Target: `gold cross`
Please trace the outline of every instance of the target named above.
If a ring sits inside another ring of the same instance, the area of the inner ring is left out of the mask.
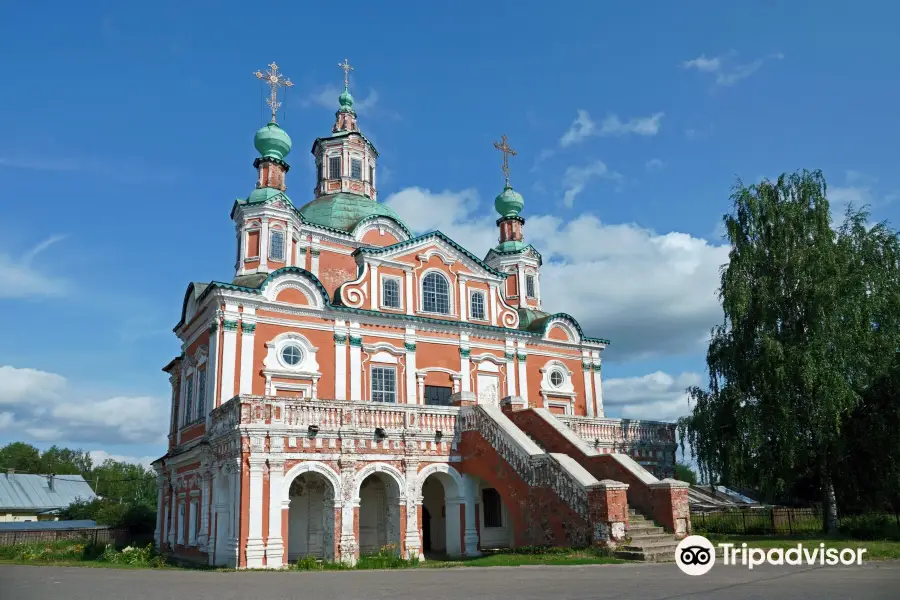
[[[517,152],[508,145],[506,135],[502,135],[500,143],[494,141],[494,147],[502,152],[503,152],[503,163],[502,170],[506,179],[506,185],[509,186],[509,169],[508,160],[509,156],[516,156]]]
[[[264,80],[271,88],[270,98],[266,101],[272,112],[271,119],[272,124],[276,122],[276,113],[281,104],[277,99],[277,91],[278,87],[283,87],[288,88],[294,85],[289,79],[278,73],[278,65],[274,62],[268,65],[269,69],[268,73],[263,73],[258,70],[253,74],[259,79]]]
[[[345,58],[344,62],[337,65],[344,70],[344,82],[345,90],[349,90],[349,72],[355,69],[349,65],[348,58]]]

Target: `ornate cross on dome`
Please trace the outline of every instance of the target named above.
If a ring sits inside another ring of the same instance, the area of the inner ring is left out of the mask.
[[[345,58],[344,62],[337,65],[344,71],[344,82],[345,90],[349,90],[349,72],[355,69],[349,65],[348,58]]]
[[[494,142],[494,147],[503,153],[503,163],[502,170],[505,176],[507,188],[509,185],[509,169],[508,160],[509,156],[516,156],[517,152],[508,145],[506,135],[501,135],[501,142]]]
[[[264,80],[270,87],[270,98],[266,101],[272,112],[271,119],[272,124],[276,122],[276,113],[281,104],[277,99],[277,91],[279,87],[283,87],[288,88],[294,85],[289,79],[278,73],[278,65],[274,62],[268,65],[269,69],[268,73],[263,73],[258,70],[253,74],[259,79]]]

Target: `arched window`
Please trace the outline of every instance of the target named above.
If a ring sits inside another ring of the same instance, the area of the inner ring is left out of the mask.
[[[424,277],[422,282],[423,310],[427,312],[446,314],[450,314],[450,306],[449,285],[445,277],[440,274],[435,272],[430,272]]]
[[[284,257],[285,243],[284,232],[280,230],[271,230],[270,233],[269,254],[269,258],[273,260],[283,261]]]

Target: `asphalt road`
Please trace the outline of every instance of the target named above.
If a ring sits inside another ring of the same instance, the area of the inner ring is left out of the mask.
[[[519,600],[629,598],[645,600],[726,598],[730,600],[759,599],[897,599],[900,586],[900,562],[877,562],[851,567],[761,567],[750,571],[745,568],[717,565],[710,573],[695,578],[682,574],[673,563],[558,567],[513,567],[430,569],[406,571],[298,572],[232,572],[168,571],[0,565],[0,600],[119,600],[181,599],[202,600],[280,600],[284,599],[371,600],[439,599],[490,600],[513,599]]]

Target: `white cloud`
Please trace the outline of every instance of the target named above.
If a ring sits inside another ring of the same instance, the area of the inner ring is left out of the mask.
[[[649,171],[661,169],[665,164],[663,160],[656,158],[648,160],[645,164],[645,169]]]
[[[558,144],[564,148],[581,142],[590,136],[619,136],[631,134],[646,136],[656,135],[659,131],[664,113],[659,112],[647,117],[637,117],[624,122],[615,114],[610,114],[604,119],[599,128],[586,110],[578,109],[576,118],[560,139]],[[546,157],[553,151],[543,151],[539,157]]]
[[[733,51],[720,56],[708,58],[703,54],[694,59],[683,61],[681,66],[685,69],[691,69],[710,74],[715,75],[715,85],[723,87],[733,85],[739,81],[748,77],[761,68],[767,60],[780,60],[784,58],[783,53],[774,53],[747,63],[734,64],[732,60],[738,54]]]
[[[316,105],[327,109],[336,110],[339,108],[338,98],[343,90],[333,85],[327,85],[311,93],[301,102],[304,107]],[[361,99],[354,96],[354,100],[353,109],[360,115],[370,114],[378,104],[379,96],[376,90],[370,90],[367,96]]]
[[[660,371],[641,376],[605,379],[603,383],[605,412],[609,416],[625,418],[672,421],[691,412],[686,391],[688,387],[703,384],[702,376],[694,372],[684,372],[676,377]]]
[[[50,372],[6,365],[0,367],[0,404],[6,409],[0,421],[0,430],[23,432],[32,440],[40,441],[125,444],[162,442],[168,423],[166,401],[146,396],[120,396],[104,399],[82,398],[70,390],[66,378]]]
[[[16,257],[0,252],[0,298],[22,298],[40,296],[59,296],[65,294],[68,286],[64,280],[43,273],[34,266],[34,259],[53,244],[61,240],[65,236],[52,236],[28,251],[20,257]]]
[[[574,166],[568,167],[563,176],[563,183],[565,190],[563,201],[566,207],[572,207],[575,199],[585,188],[588,182],[594,178],[617,179],[621,179],[621,174],[610,170],[602,161],[598,160],[590,164],[578,167]]]
[[[111,454],[103,450],[91,450],[89,455],[95,467],[110,459],[115,461],[141,465],[146,468],[150,468],[150,464],[159,457],[157,456],[143,456],[139,457],[135,456],[116,454]]]
[[[611,360],[628,360],[703,352],[711,327],[721,321],[721,310],[716,295],[719,282],[719,267],[728,260],[728,248],[685,233],[673,232],[661,234],[634,224],[605,224],[591,214],[583,214],[568,222],[552,215],[527,216],[525,238],[542,253],[544,260],[541,285],[544,309],[551,312],[566,312],[576,317],[588,335],[609,338],[613,342],[605,354]],[[435,193],[423,188],[408,188],[387,198],[386,203],[399,212],[413,230],[419,232],[438,228],[478,256],[484,256],[489,248],[497,243],[498,234],[493,215],[487,215],[474,190]]]

